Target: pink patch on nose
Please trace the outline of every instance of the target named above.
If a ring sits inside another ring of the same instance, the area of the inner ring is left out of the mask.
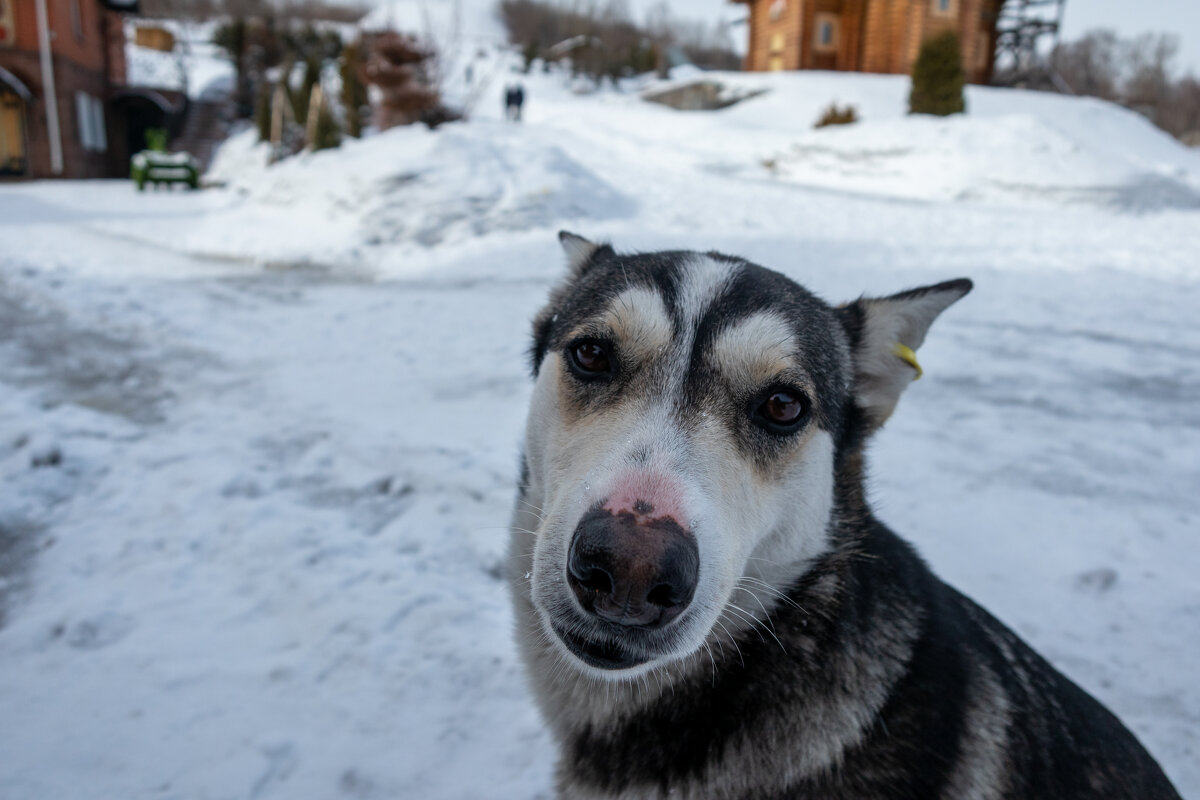
[[[684,507],[682,489],[673,481],[661,475],[644,472],[634,472],[621,475],[614,484],[602,509],[614,514],[628,513],[633,515],[639,524],[662,518],[671,518],[685,530],[690,529]]]

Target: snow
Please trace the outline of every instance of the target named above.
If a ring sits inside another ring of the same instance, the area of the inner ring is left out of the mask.
[[[549,798],[554,750],[530,703],[510,637],[511,615],[501,573],[529,382],[525,357],[529,322],[563,268],[554,232],[564,226],[628,249],[715,247],[782,270],[834,302],[967,274],[978,288],[937,322],[920,356],[926,373],[872,446],[871,494],[881,518],[914,541],[941,575],[989,608],[1122,717],[1156,755],[1186,797],[1200,798],[1200,585],[1200,494],[1200,374],[1199,159],[1125,111],[1094,101],[972,88],[967,116],[942,121],[903,115],[904,79],[853,75],[717,76],[771,91],[718,113],[676,112],[618,91],[575,96],[556,75],[517,76],[493,53],[475,71],[487,84],[469,123],[397,130],[271,166],[249,131],[228,142],[209,173],[223,189],[136,192],[127,181],[0,185],[0,719],[0,794],[6,798]],[[500,87],[519,77],[530,96],[523,125],[501,122]],[[859,106],[860,125],[813,131],[810,124],[831,101]]]

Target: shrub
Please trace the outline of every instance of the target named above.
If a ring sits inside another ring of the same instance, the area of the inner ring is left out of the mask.
[[[814,128],[821,128],[834,125],[843,125],[852,124],[858,121],[858,117],[855,107],[849,104],[844,108],[839,107],[836,102],[830,104],[822,113],[820,117],[814,125]]]
[[[912,72],[912,85],[909,104],[911,113],[920,113],[944,116],[965,111],[963,92],[965,73],[962,66],[961,52],[957,35],[947,31],[928,40],[922,46]]]

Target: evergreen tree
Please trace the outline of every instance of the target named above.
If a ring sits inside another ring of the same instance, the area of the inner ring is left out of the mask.
[[[362,79],[363,65],[361,49],[357,44],[351,44],[344,48],[340,70],[342,82],[341,99],[343,104],[346,133],[350,136],[357,138],[361,137],[363,111],[369,104],[366,87]]]
[[[958,37],[954,32],[948,31],[928,40],[923,44],[912,71],[912,85],[910,97],[910,112],[943,116],[966,111],[963,90],[965,79]]]

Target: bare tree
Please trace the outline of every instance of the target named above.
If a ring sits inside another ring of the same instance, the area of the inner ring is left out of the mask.
[[[1090,30],[1078,40],[1059,44],[1050,54],[1050,65],[1074,93],[1114,100],[1119,96],[1121,77],[1120,73],[1121,43],[1114,31],[1107,29]]]
[[[1172,87],[1170,97],[1161,109],[1159,125],[1167,131],[1180,138],[1193,147],[1200,146],[1200,80],[1190,74],[1175,83]]]
[[[1122,93],[1125,104],[1135,108],[1157,110],[1164,106],[1171,93],[1173,64],[1179,49],[1179,39],[1175,35],[1146,33],[1128,43],[1125,49],[1126,74]]]
[[[1200,131],[1200,84],[1192,74],[1176,80],[1174,62],[1179,49],[1179,38],[1173,34],[1147,33],[1132,39],[1121,39],[1113,30],[1097,29],[1088,32],[1078,40],[1060,44],[1050,54],[1050,64],[1070,90],[1076,94],[1099,97],[1119,103],[1139,112],[1161,128],[1177,137]]]

